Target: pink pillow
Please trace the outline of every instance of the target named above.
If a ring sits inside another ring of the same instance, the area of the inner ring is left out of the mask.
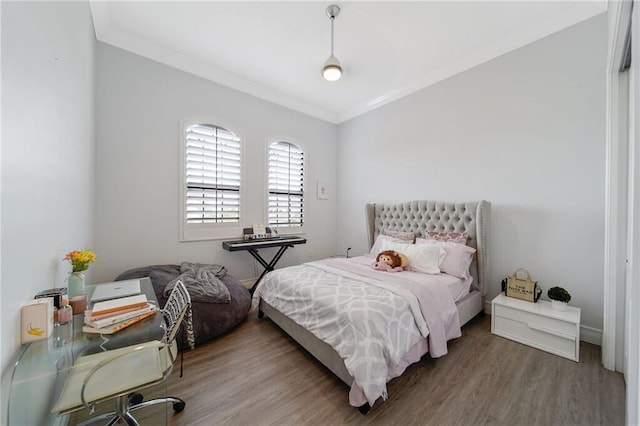
[[[433,239],[439,241],[450,242],[462,244],[466,244],[469,238],[466,232],[461,233],[455,232],[446,232],[426,231],[426,235],[427,239]]]
[[[414,232],[398,231],[383,231],[382,234],[388,236],[401,240],[412,243],[412,244],[415,243],[416,235]]]
[[[450,242],[439,241],[432,239],[417,238],[416,240],[416,244],[433,244],[444,248],[446,253],[444,258],[440,264],[440,270],[445,273],[461,278],[466,279],[470,277],[469,268],[472,262],[476,249],[462,244]]]

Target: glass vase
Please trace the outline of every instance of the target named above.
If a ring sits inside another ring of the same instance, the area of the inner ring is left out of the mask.
[[[68,290],[68,294],[69,298],[79,296],[85,294],[85,278],[83,272],[72,272],[69,276],[67,280]]]

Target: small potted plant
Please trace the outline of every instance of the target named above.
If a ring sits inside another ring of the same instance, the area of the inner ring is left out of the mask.
[[[562,311],[566,311],[568,302],[571,300],[571,296],[569,292],[565,289],[561,287],[555,286],[548,290],[547,295],[550,300],[551,298],[552,307],[557,310]]]

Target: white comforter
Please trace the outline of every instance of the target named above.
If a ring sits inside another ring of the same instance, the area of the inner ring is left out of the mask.
[[[437,357],[446,354],[446,340],[461,336],[458,316],[454,301],[445,284],[429,278],[434,276],[412,272],[391,273],[373,270],[370,266],[371,259],[365,256],[351,259],[329,259],[277,270],[267,274],[254,292],[253,307],[257,307],[260,298],[333,347],[344,360],[347,369],[371,406],[380,397],[387,398],[386,384],[391,367],[398,365],[406,354],[422,339],[428,336],[430,356]]]

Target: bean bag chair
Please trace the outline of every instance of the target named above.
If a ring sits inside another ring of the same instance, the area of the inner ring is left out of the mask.
[[[220,278],[229,291],[231,298],[230,303],[207,303],[192,301],[192,310],[195,341],[196,346],[205,342],[228,331],[245,319],[249,311],[251,303],[251,296],[249,290],[228,273]],[[180,275],[180,265],[166,264],[168,265],[155,265],[142,267],[129,270],[119,275],[115,280],[124,280],[149,277],[152,283],[160,307],[164,306],[167,299],[164,295],[165,286]],[[179,345],[187,347],[186,341],[183,345],[178,338]]]

